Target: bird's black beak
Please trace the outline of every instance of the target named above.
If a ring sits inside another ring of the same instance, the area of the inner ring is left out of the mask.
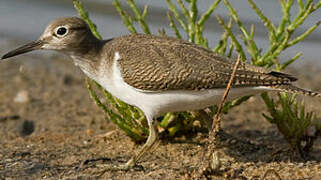
[[[44,41],[40,40],[35,40],[37,41],[33,41],[16,49],[9,52],[4,55],[3,55],[1,59],[5,59],[8,58],[21,54],[29,52],[34,50],[41,49],[44,43]]]

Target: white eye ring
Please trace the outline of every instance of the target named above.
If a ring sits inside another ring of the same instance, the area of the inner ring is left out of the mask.
[[[56,28],[55,33],[58,37],[63,37],[68,34],[68,28],[64,26],[60,26]]]

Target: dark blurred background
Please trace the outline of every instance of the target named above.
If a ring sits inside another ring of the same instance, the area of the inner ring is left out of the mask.
[[[73,7],[72,0],[0,0],[0,39],[1,53],[9,49],[8,46],[17,45],[38,38],[48,23],[56,18],[64,16],[77,16],[77,12]],[[123,35],[128,33],[127,28],[123,25],[120,17],[112,4],[112,0],[82,0],[85,7],[90,14],[91,19],[97,24],[99,32],[106,38]],[[287,60],[301,50],[303,54],[301,59],[294,63],[294,67],[302,64],[320,62],[321,38],[320,26],[304,41],[287,50],[281,55],[281,59]],[[247,1],[234,0],[230,0],[231,4],[236,8],[241,19],[248,28],[253,23],[256,28],[256,35],[255,39],[263,51],[268,47],[268,37],[264,27],[257,16],[250,7]],[[145,4],[149,5],[148,22],[152,29],[152,33],[157,34],[160,28],[164,28],[168,35],[173,36],[173,32],[169,28],[166,14],[167,10],[167,4],[165,0],[136,0],[137,4],[142,8]],[[207,24],[205,35],[209,40],[211,47],[218,43],[222,30],[216,21],[215,14],[219,14],[223,17],[225,21],[228,21],[228,14],[222,2],[219,7]],[[282,15],[279,0],[255,0],[257,4],[270,19],[274,22],[278,22]],[[295,32],[299,34],[303,32],[309,27],[321,20],[321,10],[311,15],[303,25]],[[212,2],[209,0],[201,0],[198,2],[200,14],[207,9]],[[121,1],[123,6],[128,9],[128,5],[124,1]],[[295,6],[292,10],[293,15],[297,12],[297,9]],[[239,31],[235,28],[235,32]]]

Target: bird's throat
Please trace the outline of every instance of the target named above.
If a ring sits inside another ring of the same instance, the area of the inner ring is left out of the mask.
[[[88,77],[95,80],[97,79],[98,71],[98,66],[96,64],[97,62],[90,59],[75,55],[70,55],[73,60],[74,64],[80,68]]]

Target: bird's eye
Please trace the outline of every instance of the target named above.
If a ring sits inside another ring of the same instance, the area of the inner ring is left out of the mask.
[[[67,34],[68,31],[66,27],[61,27],[57,28],[56,32],[57,36],[62,37]]]

